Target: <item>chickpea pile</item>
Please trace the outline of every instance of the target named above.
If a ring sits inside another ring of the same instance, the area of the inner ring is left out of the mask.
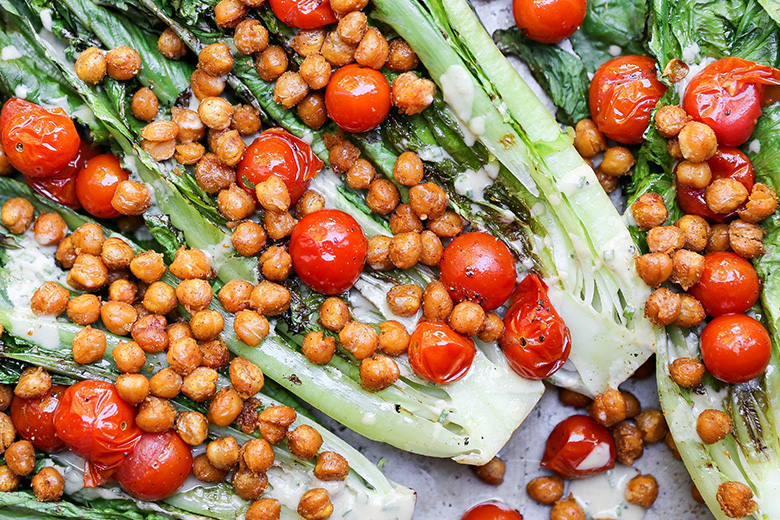
[[[292,454],[304,460],[316,459],[313,476],[323,481],[344,480],[349,472],[348,462],[339,454],[321,450],[323,439],[315,429],[307,425],[292,426],[298,414],[288,406],[265,407],[255,396],[265,384],[262,369],[244,357],[232,358],[221,336],[225,326],[223,314],[208,308],[214,296],[210,280],[214,275],[209,258],[197,249],[180,249],[167,267],[161,254],[151,251],[136,252],[125,240],[106,236],[100,224],[86,223],[68,235],[64,219],[41,213],[32,225],[32,205],[24,199],[9,199],[1,209],[5,216],[9,204],[31,209],[12,231],[21,234],[31,229],[38,243],[57,246],[56,260],[67,272],[67,283],[76,294],[56,282],[45,282],[31,298],[31,310],[38,316],[66,317],[83,328],[72,339],[72,356],[79,365],[100,361],[107,352],[107,338],[103,328],[128,340],[117,344],[110,353],[121,375],[116,380],[118,395],[137,408],[136,424],[145,432],[163,432],[173,428],[188,445],[197,446],[207,442],[210,424],[223,427],[235,423],[247,434],[258,431],[261,437],[239,445],[234,437],[221,437],[208,442],[206,452],[194,459],[193,474],[203,482],[221,482],[233,471],[231,483],[237,495],[255,502],[247,513],[247,519],[278,518],[280,505],[273,499],[260,498],[268,483],[266,472],[275,461],[271,445],[285,441]],[[237,337],[248,345],[257,347],[270,330],[266,316],[277,316],[290,306],[289,290],[267,279],[256,285],[242,280],[230,280],[216,295],[227,312],[235,313],[234,330]],[[19,454],[19,462],[6,454],[7,465],[0,467],[0,490],[14,490],[27,467],[34,465],[34,450],[28,450],[27,441],[13,442],[15,432],[8,416],[0,413],[0,448]],[[12,393],[22,398],[42,397],[51,387],[51,377],[37,366],[24,371]],[[326,518],[332,509],[326,489],[317,488],[308,491],[301,500],[300,509],[304,518]],[[281,281],[280,269],[289,272],[289,255],[282,248],[269,248],[260,258],[262,273]],[[51,468],[39,478],[33,478],[33,488],[41,500],[57,500],[62,492],[62,477]],[[193,411],[177,412],[170,400],[181,394],[197,402],[209,402],[206,415]],[[147,362],[147,357],[165,352],[167,366]],[[231,384],[218,388],[219,370],[228,370]],[[5,410],[13,397],[4,386],[0,404]],[[168,271],[179,281],[173,286],[162,280]],[[181,305],[191,316],[189,321],[183,320],[176,309]],[[48,489],[59,482],[59,492]],[[354,345],[362,341],[357,333]],[[45,218],[48,225],[38,225]]]
[[[575,129],[574,145],[579,154],[583,157],[588,165],[593,166],[592,159],[603,152],[602,161],[594,170],[599,183],[608,195],[616,190],[619,184],[619,178],[631,174],[631,168],[636,164],[636,160],[630,150],[622,146],[609,147],[605,136],[591,119],[583,119],[576,124]]]
[[[79,55],[75,63],[75,71],[79,79],[94,86],[102,82],[106,74],[113,79],[119,81],[127,81],[135,77],[142,67],[142,60],[140,54],[133,48],[126,46],[120,46],[105,52],[95,47],[89,47]]]

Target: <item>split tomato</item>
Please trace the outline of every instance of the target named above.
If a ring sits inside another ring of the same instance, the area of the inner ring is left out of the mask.
[[[457,333],[445,323],[424,321],[418,324],[410,339],[408,351],[408,357],[411,367],[419,377],[438,384],[444,384],[456,381],[465,376],[473,362],[475,354],[474,341]]]
[[[730,314],[717,317],[708,323],[701,334],[700,347],[703,361],[708,371],[715,377],[727,383],[741,383],[749,381],[760,375],[768,365],[771,355],[771,342],[768,332],[760,322],[743,314]]]
[[[560,422],[553,430],[547,440],[544,454],[540,465],[556,472],[564,478],[579,478],[606,471],[613,468],[615,464],[616,449],[613,437],[608,429],[587,415],[574,415]]]
[[[513,303],[504,318],[505,330],[499,343],[512,369],[524,378],[537,380],[548,377],[557,371],[567,361],[571,348],[571,336],[569,330],[552,305],[547,295],[547,286],[537,274],[529,274],[521,282],[513,295]]]
[[[117,472],[116,477],[123,489],[136,498],[149,501],[162,500],[171,496],[178,490],[190,475],[193,461],[192,450],[175,431],[169,430],[161,433],[143,433],[138,441]]]
[[[53,385],[51,389],[40,398],[28,399],[14,396],[10,408],[10,417],[20,437],[32,443],[36,449],[47,452],[55,452],[64,448],[65,444],[57,435],[54,423],[54,415],[61,395],[68,387],[61,385]]]

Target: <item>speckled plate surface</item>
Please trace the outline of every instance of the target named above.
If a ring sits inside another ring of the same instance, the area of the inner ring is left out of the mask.
[[[527,520],[544,520],[549,518],[551,508],[539,505],[529,498],[525,491],[525,485],[530,479],[547,473],[538,466],[546,439],[555,424],[576,411],[559,404],[556,390],[550,387],[541,401],[499,454],[507,466],[504,484],[497,487],[487,485],[479,481],[468,468],[450,461],[423,457],[402,452],[388,446],[370,441],[327,420],[328,424],[373,461],[387,460],[383,467],[390,478],[416,490],[419,496],[414,520],[459,520],[462,514],[471,506],[490,499],[500,500],[518,509]],[[662,442],[645,447],[644,457],[635,462],[634,467],[644,473],[650,473],[658,480],[659,496],[654,506],[646,511],[645,520],[709,520],[713,518],[705,506],[697,503],[691,498],[690,487],[691,481],[682,462],[674,459],[666,446]],[[489,32],[513,24],[510,0],[471,0]],[[627,382],[622,388],[633,392],[644,407],[659,407],[655,384],[652,379]],[[525,66],[517,60],[511,60],[550,110],[554,107],[534,82]],[[633,515],[623,515],[626,520],[637,518]]]

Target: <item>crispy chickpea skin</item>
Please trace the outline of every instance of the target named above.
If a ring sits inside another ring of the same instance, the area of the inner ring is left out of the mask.
[[[587,396],[561,387],[558,391],[558,396],[559,400],[563,405],[578,408],[587,408],[593,400]]]
[[[203,100],[209,97],[219,96],[224,92],[226,84],[224,77],[220,76],[212,76],[200,69],[196,69],[191,75],[190,80],[192,91],[197,99]]]
[[[171,121],[177,124],[178,130],[176,137],[177,141],[181,143],[188,143],[202,140],[205,136],[206,132],[206,127],[202,122],[197,112],[195,111],[174,106],[171,109]]]
[[[272,175],[256,185],[256,195],[261,206],[266,210],[281,212],[289,210],[291,203],[291,199],[286,185],[277,175]]]
[[[215,20],[218,26],[225,28],[233,28],[237,26],[239,22],[245,18],[249,11],[249,7],[240,0],[221,0],[214,8]]]
[[[203,402],[212,397],[216,392],[216,385],[218,378],[218,373],[212,368],[201,366],[192,371],[183,378],[181,388],[181,392],[195,402]]]
[[[752,191],[744,207],[738,209],[738,213],[741,219],[750,223],[758,223],[765,219],[776,211],[778,204],[778,198],[775,190],[771,187],[761,183],[756,183],[753,187]]]
[[[232,167],[238,164],[242,159],[247,147],[245,142],[237,130],[226,130],[220,134],[216,141],[216,145],[214,151],[219,159],[225,164]]]
[[[138,407],[136,418],[136,425],[142,430],[146,432],[155,433],[163,432],[173,428],[175,423],[176,415],[176,411],[170,401],[152,396],[148,396]]]
[[[70,269],[74,264],[77,257],[72,239],[72,235],[71,235],[64,238],[58,245],[55,254],[55,259],[58,265],[65,269]]]
[[[419,62],[417,55],[406,41],[401,38],[396,38],[389,43],[388,56],[386,63],[388,69],[398,72],[405,72],[410,71],[416,68]]]
[[[238,463],[240,455],[240,448],[235,438],[230,435],[225,437],[220,437],[209,443],[207,447],[206,453],[209,463],[218,469],[228,471],[230,470]]]
[[[434,281],[429,284],[423,292],[422,302],[423,316],[425,320],[440,321],[447,321],[453,309],[454,304],[444,284],[439,281]]]
[[[268,479],[265,473],[256,474],[243,467],[233,474],[232,481],[233,489],[237,496],[246,500],[256,500],[262,495],[268,484]]]
[[[315,54],[305,58],[299,68],[300,76],[310,88],[316,90],[324,88],[329,82],[332,71],[332,65],[321,55]],[[282,81],[283,76],[278,79]],[[308,89],[304,90],[308,93]],[[302,98],[297,101],[302,101]],[[289,105],[288,108],[293,105]]]
[[[420,113],[432,103],[436,93],[436,87],[434,83],[427,79],[419,77],[411,72],[404,72],[393,80],[391,95],[393,104],[401,114],[406,114],[411,115]]]
[[[232,117],[231,128],[237,131],[244,136],[253,134],[259,131],[261,127],[261,122],[259,112],[255,108],[250,105],[237,105]]]
[[[265,231],[260,224],[247,220],[239,223],[233,230],[231,237],[231,243],[236,248],[237,252],[243,256],[253,256],[257,254],[262,250],[266,243],[267,236]]]
[[[409,190],[409,204],[421,220],[436,219],[444,214],[449,201],[446,192],[439,186],[430,182],[416,185]]]
[[[99,224],[93,223],[87,223],[76,229],[71,236],[76,255],[87,254],[98,256],[102,255],[102,250],[105,240],[103,229]]]
[[[178,301],[191,313],[206,309],[211,302],[213,297],[213,291],[211,286],[208,281],[201,279],[187,279],[180,282],[175,289]]]
[[[631,209],[632,215],[640,229],[647,230],[658,226],[662,226],[668,216],[668,211],[665,206],[663,198],[658,193],[650,192],[642,195],[632,204]]]
[[[233,68],[234,62],[229,46],[221,42],[217,42],[206,46],[201,51],[198,58],[198,67],[211,76],[222,76],[230,72]]]
[[[178,35],[170,28],[166,28],[160,36],[157,43],[159,52],[168,59],[178,60],[186,54],[187,50],[186,46]]]
[[[570,495],[568,498],[556,501],[553,506],[550,515],[550,520],[585,520],[585,515],[582,509],[574,498]]]
[[[41,213],[35,220],[33,226],[33,231],[35,239],[38,243],[44,246],[56,245],[64,239],[67,232],[67,226],[63,218],[57,213]]]
[[[350,321],[339,333],[339,340],[344,348],[348,351],[358,360],[362,360],[371,356],[376,350],[378,343],[378,335],[369,324],[354,321]]]
[[[204,442],[208,436],[208,422],[204,415],[195,411],[184,411],[179,413],[175,425],[175,431],[179,434],[183,441],[191,446],[198,446]]]
[[[730,223],[728,228],[729,242],[731,249],[736,253],[745,258],[750,259],[756,258],[764,254],[765,250],[764,243],[764,237],[766,233],[759,225],[752,223],[746,222],[740,219],[736,219]]]
[[[717,178],[705,188],[705,200],[709,209],[718,214],[726,214],[738,209],[747,199],[749,195],[747,190],[743,184],[731,178]]]
[[[327,329],[336,332],[340,332],[351,319],[350,309],[343,300],[337,297],[328,297],[321,305],[319,309],[320,319],[320,323]]]
[[[37,316],[58,316],[66,310],[70,294],[67,289],[55,282],[47,281],[36,290],[31,299],[31,306],[33,313]]]
[[[173,261],[169,267],[170,273],[180,279],[189,279],[196,278],[207,279],[212,277],[212,270],[210,262],[207,256],[201,251],[197,249],[186,249],[183,247],[176,251]]]
[[[680,132],[688,123],[691,119],[682,107],[678,105],[669,105],[660,108],[656,113],[654,119],[656,128],[663,138],[671,138],[677,136]]]
[[[686,291],[698,282],[704,270],[704,257],[697,253],[682,249],[675,252],[672,258],[673,264],[671,281],[680,285]]]
[[[630,480],[626,486],[624,494],[627,501],[632,504],[645,508],[651,507],[657,498],[658,494],[658,485],[656,480],[653,476],[649,475],[637,475]]]
[[[395,315],[403,317],[409,317],[415,315],[420,308],[422,293],[422,289],[414,284],[403,284],[393,286],[387,293],[386,298],[389,308]]]
[[[134,257],[133,249],[123,240],[115,237],[110,237],[104,241],[100,252],[98,253],[106,267],[113,270],[125,268],[129,267],[130,263]]]
[[[280,283],[286,280],[290,275],[292,271],[292,258],[288,252],[281,246],[272,246],[265,251],[259,258],[258,263],[260,267],[261,273],[265,279],[275,282]]]
[[[132,326],[138,318],[138,312],[133,306],[122,302],[107,302],[102,304],[100,312],[102,321],[104,325],[111,333],[122,336],[129,334],[132,330]]]
[[[260,498],[250,505],[246,512],[245,520],[279,520],[281,513],[281,505],[278,500],[270,498]]]
[[[390,386],[396,382],[400,376],[400,371],[398,365],[392,358],[381,355],[375,355],[361,361],[359,373],[361,386],[366,390],[372,392],[380,391]]]
[[[245,19],[238,23],[235,29],[234,38],[234,43],[238,51],[243,54],[252,55],[264,51],[268,46],[269,38],[269,34],[267,30],[258,20],[250,19]]]
[[[404,152],[397,158],[393,171],[393,176],[397,182],[410,187],[418,184],[422,181],[424,173],[424,167],[422,161],[416,153],[412,152]]]
[[[116,301],[131,304],[135,304],[138,294],[138,287],[135,283],[125,279],[118,279],[110,283],[108,290],[108,301]],[[99,316],[99,310],[100,306],[98,301],[97,311]]]
[[[612,433],[616,449],[616,459],[627,466],[632,466],[634,461],[642,456],[644,450],[643,435],[633,421],[621,421],[612,428]]]
[[[273,100],[287,109],[291,108],[304,99],[309,91],[309,85],[302,75],[298,72],[286,71],[277,79],[274,90]]]
[[[29,399],[37,398],[42,396],[51,389],[51,377],[42,367],[29,367],[22,372],[13,393],[18,397]]]
[[[0,411],[4,411],[8,409],[10,405],[13,398],[13,390],[10,385],[6,384],[0,384]],[[0,440],[0,451],[4,448]]]
[[[488,312],[486,315],[481,328],[476,335],[482,342],[493,342],[498,341],[503,334],[505,327],[502,319],[495,312]]]
[[[615,177],[610,176],[606,174],[597,166],[594,171],[596,178],[600,185],[607,194],[611,194],[618,188],[619,184],[619,179]]]
[[[678,317],[681,307],[681,299],[680,295],[662,287],[655,290],[646,301],[644,315],[653,323],[659,326],[665,326],[674,322]]]
[[[263,81],[274,81],[286,71],[288,66],[288,57],[284,50],[279,45],[270,45],[263,51],[255,56],[255,68],[258,75]]]
[[[479,466],[472,466],[472,469],[475,475],[478,479],[487,484],[495,486],[501,485],[504,481],[504,477],[506,466],[504,462],[497,457],[494,457],[486,464]]]
[[[323,57],[335,67],[341,67],[353,62],[355,59],[355,53],[357,46],[344,41],[340,36],[337,31],[333,31],[327,34],[320,50]]]
[[[269,333],[270,327],[268,320],[261,314],[253,310],[245,309],[237,313],[234,320],[234,330],[238,338],[247,345],[253,347],[258,346]]]
[[[279,240],[290,235],[294,228],[296,223],[292,216],[289,212],[282,212],[266,211],[264,217],[263,224],[267,232],[269,238],[273,240]]]
[[[133,48],[126,46],[120,46],[111,50],[106,53],[106,58],[107,72],[110,77],[118,81],[126,81],[132,79],[140,70],[142,65],[142,61],[138,52]]]
[[[751,489],[746,485],[737,481],[729,481],[720,484],[716,496],[719,505],[724,514],[731,518],[743,518],[754,512],[757,508],[757,503],[753,500],[754,495]]]
[[[16,436],[16,430],[13,423],[8,415],[0,411],[0,454],[4,453],[7,448],[13,443]]]
[[[289,308],[291,297],[289,291],[284,287],[276,283],[265,281],[261,281],[253,290],[250,296],[250,306],[255,310],[266,316],[275,316],[283,313]]]
[[[164,315],[170,313],[176,306],[178,302],[174,288],[164,282],[153,282],[147,289],[143,297],[142,303],[144,308],[149,312]]]
[[[80,254],[76,259],[67,277],[67,282],[73,289],[88,291],[96,291],[104,286],[108,280],[108,270],[99,257],[89,254]]]
[[[134,341],[147,353],[154,353],[163,351],[168,347],[169,341],[167,330],[167,319],[163,316],[153,314],[149,314],[138,319],[133,326],[131,330],[131,335]]]
[[[378,70],[384,66],[389,54],[389,46],[387,40],[377,28],[373,27],[368,27],[365,34],[358,45],[355,51],[355,60],[358,64]]]
[[[120,398],[129,403],[135,405],[140,403],[146,399],[150,392],[150,383],[146,376],[139,374],[122,374],[117,377],[115,385]]]
[[[72,342],[72,353],[74,361],[79,364],[88,364],[102,359],[107,345],[105,333],[101,330],[92,328],[91,326],[87,326],[74,335]]]
[[[338,33],[342,40],[349,44],[358,45],[363,38],[368,28],[367,18],[364,13],[358,11],[354,11],[347,14],[340,19],[337,28]]]
[[[75,63],[75,71],[78,78],[87,83],[95,85],[101,82],[106,75],[107,67],[107,61],[103,51],[95,47],[89,47],[80,54]]]
[[[712,179],[712,173],[709,164],[706,162],[693,163],[687,160],[679,163],[675,169],[675,174],[679,183],[697,189],[703,189],[707,187]]]
[[[10,445],[5,452],[5,461],[8,468],[17,475],[22,476],[26,476],[33,471],[35,464],[35,450],[32,444],[26,440],[20,440]]]
[[[638,429],[642,432],[643,440],[646,443],[655,443],[661,441],[669,430],[663,413],[658,409],[651,408],[643,410],[634,418]]]
[[[481,329],[485,319],[485,313],[480,305],[472,302],[464,301],[455,305],[449,317],[449,325],[457,332],[465,336],[475,336]]]
[[[439,217],[427,220],[427,228],[439,237],[446,238],[453,238],[462,232],[465,226],[463,219],[457,214],[457,213],[447,210]]]
[[[124,373],[138,373],[145,364],[146,360],[144,352],[138,344],[133,341],[120,343],[113,348],[112,352],[112,356],[118,369]]]
[[[379,235],[371,237],[368,241],[368,248],[366,258],[366,263],[373,269],[379,271],[387,270],[392,268],[393,264],[390,258],[390,245],[392,240],[390,237]]]
[[[238,391],[231,387],[222,387],[215,395],[209,405],[207,416],[210,422],[218,426],[227,426],[233,422],[242,411],[243,403],[242,399]]]
[[[399,204],[391,215],[390,220],[390,228],[393,235],[413,231],[418,233],[423,231],[422,221],[418,218],[416,214],[408,204]]]
[[[636,160],[630,150],[621,146],[615,146],[607,149],[604,153],[603,159],[599,167],[602,172],[612,177],[620,177],[628,174],[631,168],[636,164]]]
[[[332,358],[336,350],[336,342],[334,337],[326,336],[320,331],[311,331],[304,337],[302,345],[302,352],[310,362],[317,364],[327,364]]]
[[[140,280],[145,283],[150,284],[159,280],[166,273],[166,267],[162,254],[152,251],[146,251],[135,256],[129,266],[132,273]]]
[[[702,382],[706,369],[704,365],[699,359],[693,358],[678,358],[672,362],[669,368],[672,379],[679,385],[685,388],[693,388],[699,386]]]
[[[203,358],[201,365],[216,370],[221,370],[229,365],[230,357],[230,353],[225,342],[218,338],[219,339],[199,343],[198,345],[201,351]]]
[[[275,458],[273,450],[270,444],[265,439],[251,439],[244,444],[240,450],[240,458],[241,464],[254,473],[265,473],[272,465]]]
[[[343,173],[347,171],[355,165],[361,154],[360,150],[350,142],[346,140],[334,144],[329,150],[329,161],[333,169],[337,173]]]
[[[395,357],[406,353],[410,339],[410,335],[404,326],[399,322],[392,320],[381,322],[377,349],[384,354]]]
[[[320,53],[321,48],[323,44],[326,35],[325,30],[321,28],[315,29],[305,29],[298,32],[292,42],[292,47],[296,52],[302,56],[307,57],[311,55]]]
[[[315,467],[313,471],[316,478],[325,481],[343,481],[349,473],[349,466],[347,460],[337,452],[325,451],[318,455]]]
[[[583,119],[578,122],[575,127],[575,131],[574,146],[582,157],[587,158],[591,158],[604,151],[607,147],[606,137],[599,131],[595,123],[590,119]]]
[[[677,326],[682,327],[694,327],[703,322],[706,316],[702,304],[695,298],[687,294],[681,294],[681,302],[680,311],[677,317],[673,323]]]
[[[714,156],[717,150],[717,139],[715,133],[708,125],[695,121],[691,121],[684,126],[677,136],[681,152],[684,158],[689,161],[695,163],[705,161]]]
[[[400,196],[396,187],[388,179],[374,179],[369,186],[366,198],[366,202],[371,210],[381,215],[386,215],[392,212],[398,205],[400,201]]]
[[[11,198],[4,203],[0,212],[0,218],[4,226],[13,234],[22,234],[28,230],[33,221],[34,209],[31,203],[27,200],[23,198]]]
[[[621,393],[623,396],[626,403],[626,418],[631,419],[637,416],[641,410],[641,405],[639,401],[634,394],[630,393],[632,392],[622,390]]]
[[[242,310],[249,308],[249,301],[251,293],[254,287],[249,281],[235,279],[237,280],[231,280],[222,287],[218,293],[218,298],[226,311],[233,313],[237,313]]]
[[[544,476],[537,477],[528,482],[526,486],[526,492],[531,498],[540,503],[546,505],[551,505],[562,498],[564,490],[564,482],[559,476]]]
[[[65,480],[58,470],[53,467],[45,467],[31,479],[31,486],[37,501],[41,502],[56,501],[60,499],[64,491]]]
[[[308,425],[301,425],[288,433],[288,447],[293,455],[304,460],[310,460],[315,456],[322,444],[322,437],[316,429]]]
[[[419,262],[425,265],[432,266],[437,266],[440,264],[444,248],[440,238],[432,231],[428,230],[424,230],[420,235],[422,247]]]
[[[609,387],[605,392],[597,395],[589,408],[589,413],[591,417],[604,426],[609,427],[614,425],[626,419],[626,403],[623,394],[619,391]]]
[[[230,471],[226,470],[222,470],[212,465],[206,453],[202,453],[194,458],[192,471],[194,476],[199,480],[203,482],[216,483],[223,481]]]
[[[711,228],[707,238],[707,244],[705,248],[705,252],[725,251],[729,249],[730,246],[728,228],[728,224],[714,224]]]
[[[246,399],[253,396],[261,390],[264,384],[264,378],[262,370],[255,364],[243,357],[236,357],[230,363],[229,369],[230,379],[233,386],[242,398]]]
[[[153,375],[150,379],[150,392],[153,396],[166,399],[172,399],[176,397],[180,394],[183,382],[182,376],[171,367],[165,367]]]
[[[668,254],[660,253],[650,253],[639,256],[635,259],[635,267],[637,272],[646,284],[651,286],[656,287],[668,280],[672,273],[673,266],[673,262]]]
[[[167,359],[171,367],[178,373],[182,375],[188,374],[197,368],[202,362],[202,354],[196,341],[191,338],[183,338],[170,343],[167,354]]]
[[[131,103],[131,111],[134,117],[140,120],[149,122],[154,120],[158,113],[159,109],[159,101],[157,97],[151,89],[147,87],[142,87],[134,93]]]
[[[704,218],[694,215],[685,215],[677,220],[674,225],[680,228],[685,233],[686,239],[686,243],[684,247],[689,250],[698,252],[704,250],[707,245],[708,237],[711,229],[710,226]]]
[[[394,236],[391,240],[389,246],[389,258],[393,265],[401,269],[409,269],[418,263],[422,253],[422,239],[420,233],[413,232],[400,233]]]
[[[659,226],[649,230],[646,237],[647,244],[651,252],[658,253],[671,254],[685,246],[686,242],[686,235],[680,228],[673,226]]]
[[[311,190],[307,190],[303,194],[301,198],[296,204],[295,209],[295,215],[299,219],[310,213],[324,209],[325,203],[324,197],[315,191]]]
[[[334,509],[329,497],[327,490],[320,488],[315,488],[309,490],[304,493],[299,502],[297,509],[298,514],[307,520],[323,520],[331,516]]]
[[[0,465],[0,492],[10,492],[16,490],[21,482],[21,478],[10,470],[7,465]]]
[[[730,417],[723,411],[712,409],[707,409],[702,412],[697,419],[696,428],[697,433],[703,442],[707,444],[713,444],[722,440],[732,432],[732,422]]]

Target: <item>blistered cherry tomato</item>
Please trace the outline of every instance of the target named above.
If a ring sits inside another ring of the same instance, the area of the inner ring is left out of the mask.
[[[704,256],[704,268],[700,281],[687,291],[701,302],[707,315],[715,317],[725,314],[745,312],[757,302],[760,294],[760,283],[756,272],[751,263],[735,253],[723,251],[710,253]]]
[[[136,498],[149,501],[163,500],[178,491],[191,472],[193,458],[191,449],[174,430],[170,430],[160,433],[143,433],[138,441],[117,472],[116,477],[123,489]]]
[[[513,0],[513,14],[517,25],[530,39],[542,43],[556,43],[572,35],[583,23],[586,13],[586,0]]]
[[[547,440],[544,454],[540,465],[556,472],[565,478],[577,478],[603,472],[613,468],[615,464],[616,450],[613,438],[609,430],[587,415],[574,415],[560,422],[553,430]]]
[[[82,140],[77,156],[62,170],[51,177],[42,178],[24,177],[28,183],[35,192],[63,205],[67,206],[73,209],[80,209],[81,205],[78,199],[76,189],[77,176],[87,160],[100,154],[99,150],[91,147],[90,141]]]
[[[360,226],[355,219],[343,211],[332,209],[325,209],[308,214],[295,225],[291,236],[289,249],[294,269],[303,282],[318,292],[330,295],[342,293],[354,285],[362,272],[367,252],[368,242]]]
[[[12,98],[6,102],[0,115],[0,133],[3,149],[11,164],[24,175],[30,177],[50,177],[66,167],[77,155],[81,141],[73,121],[61,109],[47,110],[33,103],[17,98]]]
[[[135,408],[120,398],[114,385],[106,382],[94,380],[84,380],[73,385],[63,392],[54,415],[54,423],[57,435],[73,452],[87,460],[84,479],[85,487],[92,487],[102,484],[115,473],[141,436],[141,431],[135,423]]]
[[[515,286],[516,274],[514,257],[504,243],[490,234],[482,232],[471,232],[456,236],[445,249],[440,265],[440,280],[446,287],[451,297],[457,302],[468,300],[479,304],[487,311],[496,309],[506,301]]]
[[[333,23],[337,21],[336,17],[330,6],[329,0],[269,0],[271,8],[276,16],[289,26],[304,29],[311,29],[318,28]]]
[[[765,85],[780,85],[780,70],[736,57],[728,57],[716,61],[707,66],[692,79],[686,89],[683,100],[683,107],[692,118],[710,126],[715,133],[720,144],[726,146],[738,146],[746,142],[753,132],[758,118],[762,112]]]
[[[769,363],[771,355],[771,341],[768,332],[760,322],[743,314],[730,314],[720,316],[712,320],[705,326],[700,339],[700,347],[703,361],[708,371],[715,377],[727,383],[740,383],[748,381],[760,375]]]
[[[32,399],[26,399],[17,396],[13,398],[10,408],[10,416],[19,436],[32,443],[36,449],[47,452],[55,452],[63,449],[65,445],[62,440],[57,437],[54,421],[54,414],[61,395],[67,387],[62,385],[54,385],[43,397]]]
[[[589,91],[589,100],[592,117],[597,126],[607,137],[624,144],[637,144],[643,142],[643,134],[649,122],[650,112],[668,88],[657,79],[656,62],[647,56],[627,55],[610,60],[599,67],[591,81]]]
[[[333,74],[326,88],[325,99],[326,108],[329,116],[339,127],[350,132],[365,132],[374,128],[383,122],[389,113],[391,105],[391,91],[389,83],[382,73],[374,69],[355,64],[351,64],[340,68]]]
[[[516,510],[500,502],[486,502],[475,506],[468,510],[463,516],[461,520],[523,520],[523,516]]]
[[[129,173],[121,167],[119,159],[111,154],[102,154],[88,159],[78,174],[76,181],[76,194],[79,202],[86,211],[98,218],[116,218],[121,214],[111,206],[111,200],[119,183],[129,179]]]
[[[569,330],[550,302],[547,293],[547,285],[535,274],[528,274],[518,286],[513,295],[514,302],[504,317],[505,331],[499,341],[501,347],[512,369],[518,374],[527,379],[543,379],[555,373],[567,361],[571,348],[571,336]]]
[[[719,147],[717,153],[708,160],[713,180],[720,178],[731,178],[743,184],[750,193],[755,181],[755,173],[751,161],[741,150],[731,147]],[[716,214],[708,207],[705,198],[705,189],[692,188],[676,181],[676,199],[684,213],[696,215],[706,218],[715,222],[725,222],[732,219],[737,212],[726,214]]]
[[[308,187],[311,180],[317,176],[323,166],[323,162],[314,153],[307,143],[281,128],[272,128],[261,133],[247,149],[237,168],[237,183],[255,198],[256,194],[252,186],[260,183],[275,175],[284,182],[290,195],[292,204],[296,203]],[[249,183],[244,182],[247,178]]]
[[[465,376],[473,362],[475,354],[475,346],[473,340],[457,333],[445,323],[437,322],[422,321],[417,326],[410,339],[408,351],[408,357],[411,367],[419,377],[438,384],[444,384],[456,381]]]

